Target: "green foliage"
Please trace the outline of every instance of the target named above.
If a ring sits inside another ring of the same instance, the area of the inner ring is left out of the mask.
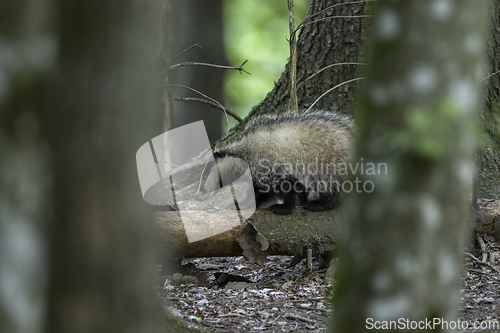
[[[236,71],[227,71],[225,79],[225,98],[228,108],[243,117],[270,92],[283,71],[289,57],[289,45],[286,39],[289,35],[287,5],[285,0],[278,1],[260,0],[226,0],[224,4],[224,35],[227,54],[230,64],[236,66],[240,65],[245,60],[249,60],[244,68],[253,75],[241,74]],[[296,26],[304,19],[310,4],[310,0],[295,0],[295,20]]]

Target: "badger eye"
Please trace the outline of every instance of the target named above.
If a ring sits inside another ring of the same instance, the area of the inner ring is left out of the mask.
[[[224,157],[224,155],[219,151],[215,151],[214,150],[213,155],[216,160]]]

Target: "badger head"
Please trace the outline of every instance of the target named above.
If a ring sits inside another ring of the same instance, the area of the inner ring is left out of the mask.
[[[215,161],[208,162],[205,166],[201,175],[199,187],[195,195],[195,199],[199,201],[207,200],[215,195],[224,185],[228,185],[235,181],[243,175],[248,168],[248,166],[245,161],[235,157],[227,155],[219,151],[214,152]]]

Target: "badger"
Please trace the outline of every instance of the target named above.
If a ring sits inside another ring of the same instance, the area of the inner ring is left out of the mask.
[[[272,204],[269,208],[272,212],[282,215],[290,214],[293,207],[298,205],[308,210],[319,211],[334,208],[340,200],[341,186],[347,175],[347,164],[352,155],[355,131],[354,123],[350,117],[330,111],[316,111],[296,113],[289,111],[277,114],[266,114],[255,117],[248,122],[237,139],[213,152],[215,160],[206,164],[202,173],[198,190],[195,195],[196,200],[205,200],[213,196],[222,186],[220,179],[225,179],[226,183],[233,182],[242,176],[250,168],[256,207]]]

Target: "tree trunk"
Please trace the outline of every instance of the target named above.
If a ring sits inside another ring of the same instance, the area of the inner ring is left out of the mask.
[[[50,184],[47,143],[40,122],[45,108],[47,93],[47,79],[54,69],[56,50],[56,38],[50,23],[53,19],[53,12],[49,1],[8,0],[2,3],[0,14],[0,173],[0,332],[19,333],[23,332],[36,333],[42,331],[47,275],[47,269],[45,229],[50,210],[49,193]]]
[[[143,201],[138,183],[135,156],[136,150],[158,132],[162,114],[160,83],[155,81],[160,71],[158,40],[161,2],[155,0],[143,1],[128,0],[100,2],[81,0],[62,0],[58,2],[60,36],[57,84],[53,88],[54,102],[45,120],[52,148],[55,210],[51,234],[50,261],[50,284],[48,296],[48,317],[45,331],[51,333],[66,332],[157,332],[159,323],[159,305],[152,290],[154,267],[152,242],[153,232],[150,208]]]
[[[374,327],[375,321],[404,320],[456,320],[457,298],[466,226],[468,220],[473,168],[473,120],[479,94],[477,74],[482,56],[486,3],[474,1],[455,2],[451,5],[427,6],[416,0],[400,1],[386,0],[378,2],[378,14],[374,24],[373,47],[366,89],[363,93],[364,103],[358,118],[359,138],[356,163],[387,163],[387,175],[355,175],[363,182],[372,181],[375,189],[372,193],[355,193],[345,205],[347,236],[336,301],[335,320],[335,332],[362,332]],[[435,330],[424,327],[423,331],[445,331],[441,326],[435,326]]]
[[[492,19],[488,44],[488,67],[487,92],[481,114],[481,124],[482,134],[479,141],[478,162],[478,194],[480,198],[500,199],[500,77],[499,73],[500,69],[500,64],[498,60],[500,57],[500,35],[498,32],[500,25],[500,0],[494,0],[491,4]]]
[[[177,62],[193,61],[223,65],[227,65],[223,36],[222,7],[222,0],[215,0],[209,1],[201,0],[191,1],[175,0],[171,2],[170,21],[167,28],[171,41],[169,45],[170,60],[178,54],[196,43],[204,48],[194,48],[174,61]],[[222,112],[207,105],[190,102],[174,102],[171,129],[203,119],[211,144],[222,137],[222,133],[226,132],[225,118]],[[169,73],[169,83],[181,84],[191,87],[216,100],[223,104],[223,86],[224,70],[216,68],[201,66],[189,66]],[[171,88],[171,96],[204,98],[195,93],[182,88]]]
[[[307,22],[320,21],[306,26],[301,30],[297,42],[297,81],[299,85],[316,72],[329,65],[337,63],[351,63],[362,62],[364,58],[364,46],[366,42],[367,18],[333,18],[328,20],[320,20],[330,16],[357,16],[364,15],[366,5],[361,2],[350,5],[343,4],[332,8]],[[360,76],[360,65],[338,65],[327,69],[306,82],[297,92],[299,110],[306,109],[322,94],[335,85]],[[290,95],[289,73],[290,69],[288,64],[274,88],[263,101],[253,108],[247,119],[259,114],[282,111],[287,109]],[[341,112],[347,114],[353,114],[355,98],[356,84],[354,82],[345,85],[326,95],[316,103],[315,109],[323,109]],[[308,16],[312,15],[332,5],[346,3],[342,0],[312,0]],[[236,137],[242,126],[238,126],[232,129],[231,134],[223,143]]]

